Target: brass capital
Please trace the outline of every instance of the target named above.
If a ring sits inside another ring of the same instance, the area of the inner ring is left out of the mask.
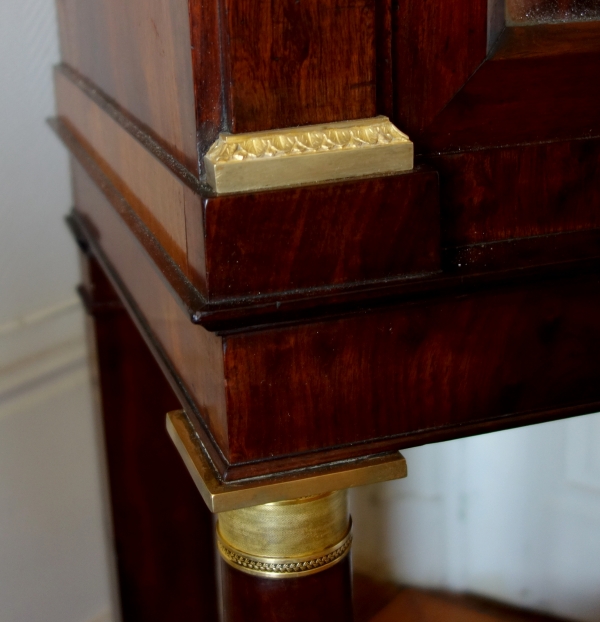
[[[219,515],[217,530],[217,542],[219,551],[227,563],[244,572],[275,578],[296,577],[322,571],[341,561],[351,551],[351,522],[348,512],[346,491],[336,491],[290,501],[277,502],[223,513]]]

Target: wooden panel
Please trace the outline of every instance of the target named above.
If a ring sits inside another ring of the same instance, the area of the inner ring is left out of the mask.
[[[213,196],[186,171],[175,165],[153,145],[140,129],[118,116],[100,95],[63,68],[56,72],[56,81],[60,118],[101,168],[112,184],[141,218],[167,252],[208,301],[235,297],[356,283],[439,270],[439,218],[437,173],[424,167],[403,174],[248,194]],[[275,262],[281,268],[273,272]]]
[[[233,461],[252,460],[384,438],[404,447],[437,439],[464,436],[472,423],[494,420],[495,428],[527,423],[529,415],[539,415],[539,419],[566,416],[568,407],[579,405],[593,413],[600,399],[600,331],[597,320],[600,309],[600,282],[596,275],[484,290],[475,293],[431,299],[327,322],[226,337],[226,367],[230,454]],[[511,421],[500,418],[520,415]]]
[[[435,0],[428,2],[416,2],[412,0],[399,0],[394,19],[394,79],[396,112],[394,118],[396,125],[414,140],[420,137],[422,131],[462,87],[483,61],[487,52],[487,0],[472,0],[448,2],[444,0]],[[421,146],[415,143],[417,149]]]
[[[62,58],[66,63],[91,80],[156,136],[164,147],[191,170],[198,170],[198,157],[196,143],[196,120],[190,44],[190,32],[187,0],[102,0],[57,0],[60,27]]]
[[[220,20],[225,19],[218,13],[222,3],[217,0],[188,0],[190,14],[195,97],[199,162],[202,172],[204,167],[203,156],[218,136],[219,132],[228,129],[227,99],[224,90],[229,78],[226,74],[228,64],[223,62],[222,45],[222,35],[220,31]]]
[[[116,295],[96,262],[84,258],[84,283],[93,316],[88,322],[88,336],[95,349],[101,408],[99,425],[103,428],[110,486],[110,504],[117,561],[123,622],[163,622],[167,620],[217,622],[213,554],[212,519],[164,429],[164,412],[178,406],[178,401],[133,323],[122,306],[118,305]]]
[[[364,456],[407,446],[594,411],[600,407],[599,368],[595,353],[600,337],[595,322],[600,306],[597,278],[581,276],[581,267],[576,265],[560,279],[552,281],[521,269],[513,284],[504,286],[462,276],[415,280],[417,288],[404,293],[405,304],[378,308],[372,291],[363,305],[332,310],[347,316],[318,322],[300,310],[302,326],[281,324],[279,329],[230,334],[222,347],[220,339],[191,324],[197,313],[184,312],[175,301],[180,294],[168,289],[117,212],[127,213],[109,186],[98,178],[111,204],[98,190],[90,189],[85,194],[96,197],[86,202],[86,229],[94,241],[120,273],[119,286],[133,313],[144,314],[139,329],[162,345],[156,351],[184,404],[196,403],[198,432],[226,481]],[[252,312],[243,306],[236,313]],[[164,263],[165,275],[173,269]],[[202,419],[211,430],[202,429]],[[223,404],[225,384],[227,405]]]
[[[273,292],[389,278],[405,274],[439,271],[439,217],[437,173],[426,169],[400,175],[260,193],[207,198],[204,203],[205,217],[208,283],[211,296],[232,296]],[[191,247],[190,254],[198,258],[202,252]]]
[[[442,228],[442,245],[449,247],[570,231],[600,228],[600,139],[591,139],[470,152],[433,158],[429,161],[440,173]]]
[[[86,223],[89,231],[94,231],[98,242],[110,260],[120,279],[125,284],[133,302],[147,324],[146,330],[158,343],[166,355],[185,392],[193,395],[195,403],[210,431],[204,440],[214,460],[223,462],[224,458],[219,453],[218,447],[225,453],[228,447],[225,408],[222,342],[221,338],[192,323],[190,316],[179,306],[173,294],[159,275],[158,271],[137,241],[117,211],[80,165],[73,160],[74,193],[76,209]]]
[[[600,135],[600,117],[597,112],[600,107],[600,25],[596,23],[548,25],[506,29],[493,57],[482,65],[448,106],[440,113],[426,130],[412,135],[417,152],[448,151],[470,148],[585,137]]]
[[[98,168],[95,163],[72,135],[61,124],[55,124],[55,128],[69,148],[84,165],[129,224],[137,242],[143,246],[162,271],[164,277],[180,302],[194,321],[212,330],[230,330],[274,323],[292,322],[333,313],[352,312],[432,291],[456,291],[456,287],[473,289],[486,283],[510,280],[525,283],[534,277],[557,273],[575,272],[585,266],[588,260],[598,256],[597,229],[590,229],[551,235],[539,235],[528,238],[509,238],[502,242],[454,247],[445,247],[444,251],[445,273],[415,274],[412,279],[405,276],[374,281],[363,281],[336,288],[314,288],[262,294],[254,298],[224,298],[207,302],[172,263],[151,233],[139,220],[125,200]],[[201,250],[194,255],[199,262],[190,269],[204,273],[201,228],[196,212],[186,212],[188,245]],[[236,275],[237,265],[229,265],[231,275]],[[307,247],[307,260],[318,263],[309,253]],[[469,259],[462,265],[461,258]],[[265,278],[270,278],[270,268]],[[111,235],[108,230],[102,235]],[[376,180],[362,180],[368,183]]]
[[[236,133],[369,117],[377,115],[376,0],[356,0],[350,3],[343,0],[284,0],[273,2],[269,0],[224,0],[227,35],[226,56],[229,64],[228,73],[231,83],[229,91],[230,129]]]
[[[60,117],[92,153],[104,172],[180,267],[187,273],[187,248],[185,218],[186,201],[188,211],[196,209],[201,212],[200,198],[184,191],[184,185],[178,177],[136,139],[106,111],[85,94],[82,89],[73,82],[69,73],[59,68],[55,73],[55,79],[58,113]],[[197,273],[196,284],[204,290],[202,276]]]

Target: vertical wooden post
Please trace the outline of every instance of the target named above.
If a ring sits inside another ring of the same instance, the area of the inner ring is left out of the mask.
[[[196,490],[164,429],[164,412],[178,403],[162,372],[96,261],[90,257],[82,256],[83,285],[80,289],[89,312],[88,337],[94,353],[99,402],[99,422],[105,442],[112,524],[117,564],[119,592],[122,622],[217,622],[216,591],[213,563],[212,517]]]
[[[220,562],[222,622],[243,622],[254,620],[285,622],[352,622],[352,597],[350,551],[352,537],[346,490],[293,500],[273,503],[221,513],[217,525],[217,545],[221,558]]]

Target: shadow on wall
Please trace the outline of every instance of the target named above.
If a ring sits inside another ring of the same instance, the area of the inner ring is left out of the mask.
[[[14,330],[0,330],[0,620],[8,622],[109,622],[110,601],[106,542],[102,520],[98,466],[82,318],[78,304],[72,303],[49,313],[42,313],[39,321],[14,324]]]
[[[357,570],[400,583],[474,593],[573,619],[592,622],[600,618],[600,456],[600,415],[590,415],[572,419],[418,448],[405,451],[409,475],[407,479],[355,490],[350,497],[355,528],[355,566]]]

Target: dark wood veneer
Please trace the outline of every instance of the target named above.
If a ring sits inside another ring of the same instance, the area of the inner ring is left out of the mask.
[[[221,130],[243,132],[368,117],[391,111],[391,19],[390,0],[360,0],[350,3],[340,0],[289,0],[273,3],[262,0],[178,0],[166,3],[156,0],[136,0],[125,3],[115,0],[99,3],[92,0],[58,0],[63,61],[104,91],[192,172],[202,174],[202,156]]]
[[[497,282],[525,283],[548,274],[571,274],[595,264],[598,253],[593,230],[564,234],[560,237],[549,235],[504,240],[503,245],[484,244],[455,247],[447,247],[444,251],[444,271],[432,274],[416,274],[409,278],[404,277],[355,283],[336,287],[327,286],[234,298],[213,302],[207,301],[163,250],[160,244],[86,151],[60,123],[53,126],[80,163],[106,196],[129,230],[125,235],[131,241],[122,250],[136,248],[139,244],[155,266],[157,277],[174,295],[174,299],[191,321],[218,332],[242,330],[248,327],[291,323],[378,307],[384,304],[428,296],[433,292],[470,292],[477,288]],[[459,257],[471,257],[470,261],[462,263]],[[488,265],[487,256],[495,258]]]
[[[526,142],[572,139],[600,135],[600,24],[588,23],[534,26],[506,29],[502,36],[497,50],[466,83],[462,89],[423,131],[419,130],[412,135],[420,152],[456,151],[460,149],[507,145]]]
[[[505,27],[504,0],[352,0],[58,0],[64,64],[55,71],[59,119],[53,125],[72,153],[75,208],[68,221],[87,257],[80,293],[95,318],[117,548],[125,618],[143,621],[213,617],[210,541],[196,530],[208,520],[164,430],[163,415],[178,401],[186,411],[219,478],[232,486],[251,477],[259,482],[382,456],[402,448],[600,410],[600,186],[600,23]],[[415,141],[419,166],[406,174],[219,197],[204,184],[202,156],[221,131],[240,132],[365,117],[386,114]],[[351,620],[349,558],[320,575],[277,582],[257,579],[220,564],[226,620]]]
[[[381,280],[406,275],[437,272],[440,268],[438,182],[436,173],[424,167],[404,174],[332,184],[249,194],[207,198],[203,201],[207,281],[209,291],[215,299]],[[188,222],[188,238],[197,221]],[[190,256],[200,256],[196,249],[188,246]]]
[[[67,68],[60,67],[55,74],[61,134],[73,149],[86,151],[208,302],[255,295],[360,283],[434,272],[440,270],[438,175],[426,165],[405,173],[376,178],[364,178],[342,182],[243,194],[216,196],[187,171],[172,165],[167,154],[162,154],[138,133],[132,133],[132,122],[122,117],[114,106]],[[280,268],[276,273],[271,269],[276,263]]]
[[[352,605],[352,586],[350,557],[346,557],[343,561],[325,571],[302,578],[288,578],[276,580],[265,579],[240,572],[221,560],[219,562],[222,575],[222,588],[223,622],[250,622],[256,620],[266,622],[352,622],[353,618]]]
[[[600,135],[600,118],[597,113],[600,103],[600,26],[597,22],[558,24],[505,28],[487,59],[485,45],[487,0],[462,0],[446,7],[443,2],[415,3],[403,0],[399,5],[394,36],[395,52],[396,122],[414,139],[417,153],[430,153],[553,140],[580,138]]]
[[[229,430],[231,460],[250,460],[269,455],[285,454],[396,436],[399,447],[410,446],[413,432],[444,428],[449,437],[458,434],[457,426],[513,415],[533,413],[569,405],[600,402],[600,359],[597,355],[600,343],[597,319],[600,309],[600,278],[594,275],[534,283],[525,288],[509,286],[462,296],[435,299],[380,310],[338,320],[226,338],[225,361],[228,407],[232,415]]]
[[[563,141],[466,152],[433,157],[428,160],[440,173],[440,184],[442,231],[442,245],[446,248],[518,238],[532,237],[564,232],[597,229],[600,224],[600,138],[584,140]]]
[[[231,111],[230,129],[235,133],[375,116],[377,111],[376,0],[305,0],[301,2],[260,0],[224,0],[227,39],[224,48],[229,64],[229,103]],[[343,66],[343,78],[339,72]]]
[[[432,288],[426,297],[408,296],[401,305],[356,309],[320,322],[283,325],[250,332],[246,329],[226,335],[224,341],[191,323],[159,276],[128,229],[82,169],[75,168],[77,204],[93,249],[98,249],[107,269],[118,271],[122,296],[140,309],[144,320],[139,326],[159,343],[166,370],[197,418],[198,430],[222,475],[227,480],[269,474],[377,453],[431,441],[593,411],[600,401],[598,357],[594,356],[600,340],[595,320],[600,310],[600,289],[594,265],[586,275],[574,266],[563,276],[555,269],[534,277],[472,288],[458,286],[464,277],[457,277],[453,290]],[[204,359],[201,376],[196,373],[199,357]]]
[[[188,0],[126,0],[108,0],[101,2],[94,0],[57,0],[62,56],[63,61],[91,80],[133,116],[164,145],[167,150],[191,170],[197,169],[198,160],[194,90],[190,46],[181,43],[190,40]]]
[[[487,51],[487,20],[488,0],[472,0],[416,2],[412,0],[399,0],[394,11],[393,33],[395,113],[394,120],[415,141],[416,149],[421,150],[420,138],[423,132],[458,92],[485,59]]]
[[[88,339],[95,356],[96,384],[103,410],[97,414],[104,437],[110,489],[110,506],[117,561],[122,613],[124,619],[148,622],[162,622],[166,620],[216,622],[215,577],[211,562],[213,555],[212,518],[164,430],[164,412],[178,406],[178,399],[171,390],[162,372],[96,261],[84,256],[82,260],[83,286],[88,295]]]

